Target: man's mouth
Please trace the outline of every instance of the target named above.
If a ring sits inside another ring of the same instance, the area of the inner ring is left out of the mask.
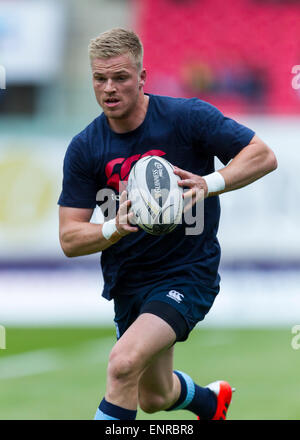
[[[108,98],[104,100],[105,104],[109,107],[115,107],[120,102],[118,98]]]

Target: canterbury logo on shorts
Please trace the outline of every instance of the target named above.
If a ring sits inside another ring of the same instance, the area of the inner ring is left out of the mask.
[[[176,301],[176,302],[181,303],[181,302],[184,297],[184,295],[183,294],[178,292],[175,290],[170,290],[166,296]]]

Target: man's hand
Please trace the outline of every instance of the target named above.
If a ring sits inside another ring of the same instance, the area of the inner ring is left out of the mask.
[[[277,162],[274,152],[255,134],[250,143],[241,150],[232,160],[227,166],[217,171],[224,180],[224,187],[215,192],[207,187],[206,178],[214,175],[212,174],[202,177],[176,167],[175,166],[174,173],[183,179],[177,185],[184,187],[189,187],[190,189],[184,193],[185,202],[190,199],[189,203],[185,207],[184,212],[191,208],[196,202],[202,200],[207,197],[214,196],[241,188],[259,179],[277,168]]]
[[[174,169],[174,174],[178,175],[182,180],[179,181],[178,184],[180,187],[186,187],[191,188],[183,193],[184,203],[184,212],[188,211],[193,205],[207,197],[208,191],[207,185],[205,180],[200,176],[187,171],[181,169],[175,166]]]
[[[134,217],[134,213],[132,212],[128,213],[129,207],[130,209],[131,201],[127,199],[127,194],[125,190],[121,194],[120,199],[120,203],[118,212],[116,218],[116,227],[119,235],[123,236],[122,237],[127,235],[133,232],[138,232],[138,227],[135,227],[130,224],[130,220]]]

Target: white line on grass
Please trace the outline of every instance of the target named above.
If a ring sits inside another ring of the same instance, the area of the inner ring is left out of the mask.
[[[37,350],[23,353],[0,358],[0,379],[5,379],[28,376],[47,372],[56,370],[61,368],[61,360],[57,353],[57,350]]]
[[[70,366],[75,360],[88,364],[103,363],[107,361],[109,352],[113,345],[114,341],[110,336],[102,339],[93,340],[72,348],[64,347],[49,349],[36,350],[8,356],[1,354],[0,361],[0,379],[9,379],[34,375],[70,368]]]

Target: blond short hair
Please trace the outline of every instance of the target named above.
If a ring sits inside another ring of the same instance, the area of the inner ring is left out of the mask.
[[[95,58],[110,58],[128,53],[132,56],[139,72],[142,70],[143,62],[143,46],[141,41],[137,35],[132,31],[121,28],[115,28],[102,33],[97,37],[91,40],[88,49],[91,63]]]

